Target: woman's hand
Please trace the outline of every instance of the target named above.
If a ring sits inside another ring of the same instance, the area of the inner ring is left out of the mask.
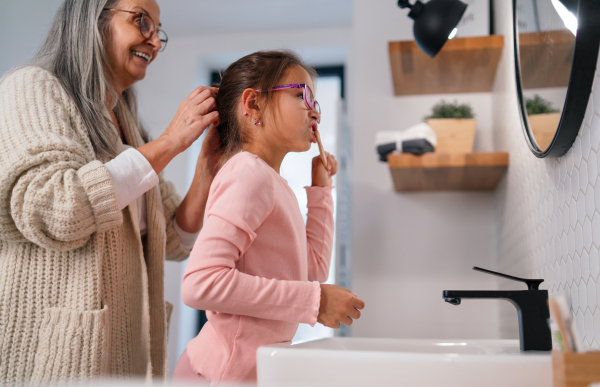
[[[327,162],[327,167],[324,166],[320,156],[315,156],[312,160],[312,186],[318,186],[323,187],[332,185],[332,176],[336,174],[338,167],[338,163],[334,156],[325,151]]]
[[[157,174],[161,172],[172,159],[180,153],[187,149],[191,144],[199,138],[206,128],[214,123],[218,122],[219,116],[217,111],[215,110],[216,106],[215,96],[218,91],[216,87],[197,87],[181,104],[175,116],[167,128],[160,137],[137,149],[150,163]]]
[[[162,135],[172,140],[175,147],[181,152],[185,150],[195,141],[200,137],[206,128],[217,121],[219,117],[218,113],[215,109],[216,105],[215,97],[218,91],[218,88],[200,86],[193,91],[180,105],[178,110],[175,116],[165,131]]]
[[[352,324],[354,320],[359,319],[362,313],[358,310],[364,308],[365,303],[349,290],[335,285],[321,284],[321,299],[317,321],[325,326],[338,329],[342,323],[348,326]]]

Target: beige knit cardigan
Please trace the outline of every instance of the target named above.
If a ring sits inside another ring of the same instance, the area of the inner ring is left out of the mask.
[[[182,260],[189,256],[173,227],[174,213],[180,202],[172,184],[160,179],[159,185],[146,193],[148,232],[143,241],[140,237],[136,201],[121,211],[118,207],[115,191],[103,161],[97,158],[78,110],[56,78],[48,71],[35,67],[24,67],[6,76],[0,84],[0,385],[19,383],[43,383],[66,380],[77,381],[102,376],[156,378],[165,380],[166,372],[167,308],[164,299],[164,259]],[[136,130],[123,133],[128,144],[138,148],[144,143]]]

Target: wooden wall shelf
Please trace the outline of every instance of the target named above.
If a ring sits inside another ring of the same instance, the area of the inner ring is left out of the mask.
[[[519,34],[519,47],[521,70],[521,77],[524,90],[531,89],[553,87],[567,87],[569,82],[574,53],[575,43],[575,36],[568,30],[558,30],[556,31],[548,31],[524,33]]]
[[[405,41],[389,42],[389,51],[395,95],[433,94],[479,92],[490,92],[503,46],[503,37],[498,35],[481,37],[455,38],[447,42],[435,58],[431,58],[420,50],[414,41]]]
[[[508,167],[508,153],[502,152],[495,153],[473,153],[457,154],[427,153],[421,156],[406,154],[388,154],[388,161],[396,192],[420,191],[471,190],[494,190]]]

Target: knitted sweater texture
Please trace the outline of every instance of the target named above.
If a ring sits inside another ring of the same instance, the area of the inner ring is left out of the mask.
[[[35,67],[23,67],[5,77],[0,84],[0,385],[20,383],[41,383],[85,380],[102,376],[155,378],[164,379],[166,375],[166,344],[169,307],[164,300],[164,259],[183,260],[189,253],[182,246],[173,226],[174,214],[180,200],[172,184],[160,179],[160,184],[146,193],[148,231],[144,241],[140,239],[136,201],[120,212],[112,183],[103,161],[97,158],[78,110],[58,80],[48,71]],[[139,132],[124,130],[126,142],[136,148],[144,144]]]

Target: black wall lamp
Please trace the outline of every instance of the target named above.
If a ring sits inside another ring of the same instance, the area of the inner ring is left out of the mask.
[[[453,32],[465,12],[467,5],[459,0],[431,0],[426,3],[417,0],[412,6],[408,0],[398,0],[398,6],[401,8],[411,8],[408,16],[414,20],[413,32],[416,43],[426,54],[433,58],[441,49]]]

